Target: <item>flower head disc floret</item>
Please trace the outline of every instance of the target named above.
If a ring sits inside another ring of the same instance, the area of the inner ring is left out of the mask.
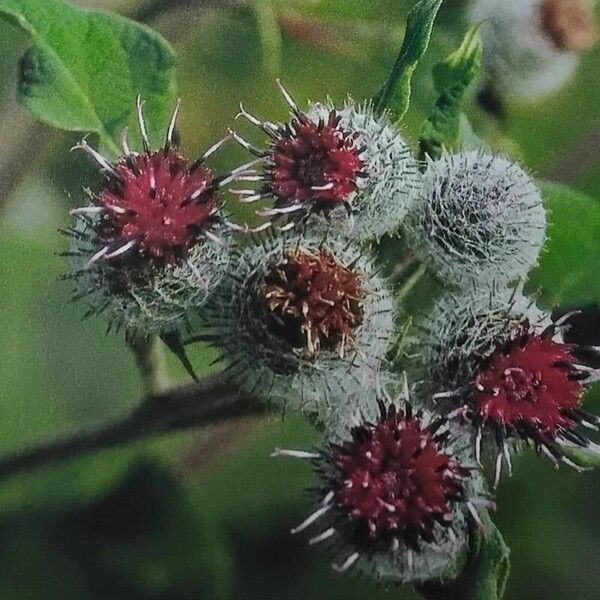
[[[379,401],[379,416],[371,422],[361,419],[358,425],[331,436],[329,444],[316,452],[280,450],[275,454],[311,459],[320,480],[317,490],[316,510],[291,532],[296,533],[309,529],[314,532],[309,545],[324,543],[341,556],[341,562],[333,564],[336,570],[344,571],[355,565],[359,570],[389,581],[414,582],[440,577],[466,540],[467,514],[478,520],[475,504],[488,502],[481,493],[476,475],[472,473],[469,446],[461,437],[460,431],[450,432],[446,420],[424,410],[414,411],[410,402],[387,405]]]
[[[206,308],[210,326],[200,337],[219,349],[228,374],[244,391],[272,402],[310,413],[321,422],[328,421],[349,402],[348,394],[372,381],[382,362],[394,330],[392,297],[386,283],[378,274],[373,260],[359,248],[333,238],[326,244],[320,236],[305,235],[301,238],[291,234],[276,235],[272,232],[235,249],[220,287]]]
[[[133,155],[121,159],[114,165],[115,177],[99,194],[99,204],[106,210],[102,226],[101,236],[105,244],[136,243],[139,253],[148,257],[172,262],[182,257],[185,251],[199,239],[201,234],[210,229],[220,205],[219,197],[211,186],[214,180],[211,171],[203,165],[193,166],[174,149],[170,148],[145,154]],[[202,201],[193,201],[199,197]]]
[[[361,275],[340,264],[328,250],[320,249],[315,253],[297,248],[286,251],[284,261],[266,276],[263,292],[268,308],[273,314],[273,331],[277,330],[295,346],[302,346],[307,357],[314,356],[321,346],[331,350],[338,349],[342,354],[345,347],[354,340],[354,330],[363,320]]]
[[[286,90],[279,84],[280,90],[291,108],[292,114],[291,120],[283,125],[260,121],[242,109],[240,113],[265,132],[272,140],[266,152],[256,149],[237,134],[233,133],[236,140],[264,161],[263,174],[257,178],[263,183],[257,194],[251,190],[238,190],[246,203],[263,198],[274,198],[274,207],[259,213],[267,216],[298,215],[307,216],[314,212],[328,213],[341,203],[350,211],[349,202],[359,188],[359,179],[367,176],[361,169],[364,165],[360,155],[365,150],[357,147],[356,134],[340,125],[342,118],[334,108],[316,120],[301,111]]]
[[[575,423],[568,413],[578,408],[584,387],[578,380],[577,372],[574,367],[576,360],[569,344],[560,344],[548,337],[542,337],[530,332],[525,332],[492,358],[490,366],[476,375],[472,400],[473,407],[480,419],[512,429],[520,429],[523,436],[543,440],[556,435],[560,429],[573,427]]]
[[[325,209],[333,205],[347,201],[358,190],[357,179],[361,174],[362,163],[353,136],[339,126],[340,117],[335,110],[331,110],[327,119],[315,123],[301,112],[296,113],[291,122],[279,130],[281,137],[273,142],[271,153],[271,163],[267,169],[268,182],[267,186],[277,200],[276,205],[283,206],[313,202],[315,209]]]
[[[584,364],[577,355],[581,350],[577,345],[565,343],[556,336],[557,326],[553,323],[540,333],[525,320],[507,343],[496,351],[476,375],[469,394],[469,405],[480,441],[481,428],[485,426],[491,429],[502,452],[498,457],[496,482],[500,474],[502,456],[509,461],[506,439],[520,439],[532,443],[539,452],[544,452],[556,465],[559,460],[576,467],[564,454],[560,447],[565,443],[582,447],[594,446],[578,429],[582,424],[594,427],[599,422],[597,418],[581,410],[582,398],[587,384],[597,377],[593,370]]]
[[[236,133],[231,132],[235,139],[263,163],[262,173],[240,179],[258,183],[257,188],[233,190],[244,204],[271,198],[274,206],[256,211],[258,215],[270,218],[254,230],[266,230],[276,222],[284,230],[296,228],[302,231],[307,227],[334,231],[350,239],[361,241],[381,238],[384,234],[396,232],[416,197],[422,181],[418,166],[411,149],[386,114],[376,114],[371,103],[357,104],[349,98],[339,109],[329,101],[310,103],[306,111],[301,111],[292,97],[278,81],[279,88],[291,111],[290,119],[283,125],[261,120],[250,114],[241,106],[240,114],[270,137],[266,150],[256,148]]]
[[[101,186],[98,193],[87,191],[89,205],[71,210],[76,219],[75,225],[66,232],[70,238],[71,277],[76,283],[75,298],[87,298],[90,314],[106,313],[116,326],[144,334],[169,331],[188,322],[190,315],[203,305],[217,286],[229,257],[230,225],[224,217],[219,189],[240,175],[247,173],[248,165],[216,178],[204,162],[231,137],[226,136],[193,162],[183,157],[174,140],[179,108],[179,102],[171,117],[163,148],[151,150],[141,99],[137,101],[137,114],[143,148],[139,153],[130,148],[126,129],[122,136],[122,155],[112,163],[84,140],[75,147],[86,152],[101,168]]]
[[[436,436],[435,431],[423,425],[420,414],[413,415],[410,406],[398,412],[392,404],[388,410],[382,409],[381,419],[376,425],[367,424],[352,430],[352,439],[332,448],[328,460],[332,468],[326,485],[334,492],[336,507],[355,528],[354,539],[357,546],[383,548],[396,545],[399,537],[418,551],[420,540],[431,544],[434,540],[434,523],[448,526],[452,521],[451,503],[462,498],[463,492],[462,480],[469,473],[443,450],[444,434]]]

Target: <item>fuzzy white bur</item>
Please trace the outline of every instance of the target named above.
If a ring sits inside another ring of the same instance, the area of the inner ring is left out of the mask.
[[[392,126],[386,115],[376,116],[370,103],[360,104],[348,100],[342,109],[336,111],[340,118],[340,128],[353,134],[356,147],[362,151],[360,157],[363,162],[364,177],[358,180],[359,189],[349,201],[350,220],[343,206],[338,207],[327,218],[331,220],[331,229],[357,241],[378,240],[384,235],[396,233],[412,206],[421,186],[421,174],[410,147],[396,127]],[[326,123],[329,113],[336,108],[331,102],[311,104],[306,115],[316,123],[322,118]],[[312,215],[314,220],[323,219],[321,215]]]
[[[217,239],[202,239],[187,251],[187,258],[172,264],[158,267],[150,261],[134,266],[129,266],[125,263],[115,264],[114,258],[108,258],[104,243],[98,239],[99,217],[95,214],[76,214],[76,222],[70,236],[70,275],[75,285],[75,296],[83,298],[89,306],[89,314],[104,314],[114,328],[123,328],[130,332],[144,335],[166,333],[186,326],[220,283],[229,260],[231,238],[230,229],[216,225],[212,232]]]
[[[578,53],[557,48],[548,34],[543,28],[540,15],[542,0],[512,0],[508,1],[488,0],[475,0],[470,13],[470,20],[474,23],[482,23],[482,33],[485,63],[494,88],[499,93],[506,97],[519,100],[532,101],[557,91],[565,85],[574,75],[578,62]]]
[[[309,545],[326,546],[333,556],[332,568],[338,572],[357,571],[383,582],[414,584],[446,577],[451,577],[461,570],[467,553],[469,521],[474,521],[476,526],[481,526],[477,511],[480,506],[490,507],[492,503],[487,492],[485,482],[477,470],[468,431],[452,425],[452,433],[444,447],[444,452],[449,454],[464,467],[472,470],[470,475],[464,479],[464,499],[453,503],[451,524],[447,528],[437,523],[434,528],[435,541],[431,543],[422,541],[418,550],[410,546],[399,536],[394,538],[389,548],[374,551],[356,545],[353,522],[337,504],[335,493],[322,487],[313,511],[305,520],[292,530],[293,535],[307,531]],[[320,452],[278,451],[273,456],[285,456],[309,460],[318,466],[317,470],[323,482],[334,475],[332,463],[324,459],[329,450]],[[375,389],[363,389],[357,402],[360,407],[360,415],[350,426],[377,421],[378,406]],[[337,429],[326,429],[326,439],[339,445],[351,435],[348,423],[342,420],[337,425]],[[437,415],[422,408],[422,425],[427,426],[438,419]],[[397,382],[399,376],[384,372],[381,377],[389,382]],[[401,407],[404,400],[395,399],[395,405]],[[406,398],[404,389],[402,399]],[[380,391],[385,392],[385,385]]]
[[[208,306],[208,319],[211,325],[205,337],[219,349],[228,374],[245,390],[266,401],[312,414],[318,422],[329,422],[346,403],[349,395],[364,386],[369,386],[376,374],[394,331],[392,298],[383,280],[375,274],[372,260],[353,247],[334,241],[324,243],[321,238],[298,238],[291,236],[265,237],[234,252],[220,289]],[[310,358],[271,329],[272,321],[265,303],[263,287],[265,277],[284,260],[285,252],[297,248],[311,252],[326,248],[344,266],[351,266],[353,272],[360,274],[362,285],[362,323],[355,328],[353,340],[346,343],[343,350],[322,348]]]
[[[444,295],[421,325],[420,332],[414,341],[415,359],[414,375],[429,393],[448,392],[437,395],[436,404],[443,400],[448,400],[450,404],[455,400],[454,392],[469,384],[482,361],[495,351],[499,341],[505,341],[511,329],[527,320],[534,326],[543,328],[551,323],[550,315],[539,309],[532,300],[527,299],[520,291],[473,288],[460,293]]]
[[[431,269],[443,282],[468,289],[474,284],[481,285],[504,284],[524,277],[536,263],[545,238],[546,216],[540,191],[528,175],[517,165],[500,156],[471,151],[454,155],[444,154],[438,161],[429,161],[422,189],[413,212],[408,219],[407,232],[410,246],[418,256],[429,264]]]

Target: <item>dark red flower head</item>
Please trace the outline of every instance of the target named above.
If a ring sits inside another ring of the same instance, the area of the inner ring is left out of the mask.
[[[210,228],[220,204],[219,196],[211,187],[213,180],[212,172],[202,165],[192,168],[191,164],[176,151],[169,149],[122,158],[113,166],[116,174],[99,195],[99,203],[106,211],[102,228],[102,241],[107,244],[134,242],[140,253],[170,262],[182,256],[186,249],[195,243],[201,233]]]
[[[148,259],[160,264],[168,264],[184,258],[188,250],[205,236],[214,237],[209,231],[216,221],[216,214],[221,204],[218,190],[223,178],[215,179],[212,173],[204,164],[204,160],[226,140],[217,143],[194,163],[184,158],[174,146],[173,139],[179,105],[175,109],[170,123],[164,148],[151,152],[142,111],[142,103],[138,100],[138,116],[144,149],[142,153],[131,152],[125,134],[123,140],[123,155],[112,164],[87,144],[85,140],[77,146],[91,155],[102,168],[105,181],[102,190],[92,197],[93,206],[76,209],[71,212],[85,214],[100,213],[100,218],[97,223],[98,241],[104,246],[90,261],[123,257],[133,261]]]
[[[248,113],[242,108],[240,113],[270,136],[271,143],[267,151],[260,151],[235,133],[231,133],[239,143],[266,162],[263,174],[249,179],[264,182],[258,192],[251,190],[236,190],[246,203],[266,198],[274,198],[274,208],[257,212],[262,216],[303,215],[317,211],[326,213],[342,203],[349,212],[351,198],[359,189],[358,180],[367,176],[363,170],[364,164],[360,156],[364,149],[356,146],[356,132],[348,131],[341,125],[342,117],[335,109],[331,109],[317,121],[301,111],[286,90],[278,83],[280,90],[292,110],[292,118],[288,123],[281,125],[261,121]]]
[[[348,529],[353,545],[360,551],[387,550],[397,548],[399,541],[418,551],[420,541],[435,542],[435,525],[450,526],[453,522],[453,508],[455,503],[464,499],[463,479],[470,474],[445,448],[449,431],[436,434],[445,421],[440,420],[429,426],[424,425],[422,413],[413,414],[410,404],[398,412],[393,404],[387,411],[381,404],[381,418],[376,424],[366,424],[352,429],[352,438],[339,445],[332,445],[326,459],[327,466],[324,470],[324,493],[331,493],[331,503],[338,514],[339,527]]]
[[[362,323],[363,313],[362,301],[363,295],[361,275],[344,266],[327,250],[322,249],[315,253],[298,248],[286,251],[284,259],[266,278],[263,292],[269,312],[273,315],[272,330],[280,334],[294,346],[302,348],[306,356],[314,357],[321,347],[343,351],[345,347],[353,342],[355,329]]]
[[[331,110],[327,120],[316,123],[300,111],[285,128],[280,129],[280,137],[273,142],[269,159],[267,191],[271,193],[276,200],[276,205],[284,206],[298,204],[312,203],[319,208],[326,208],[348,200],[358,190],[357,181],[363,165],[351,133],[339,127],[340,118],[335,110]]]
[[[497,350],[477,374],[472,385],[469,404],[474,422],[479,431],[485,426],[491,428],[499,444],[506,454],[506,438],[518,438],[532,442],[538,450],[542,450],[555,460],[565,460],[559,447],[564,442],[575,443],[580,446],[587,446],[590,441],[575,430],[583,423],[594,424],[598,419],[583,412],[580,408],[590,370],[578,358],[579,348],[556,338],[556,326],[552,325],[542,332],[537,331],[526,321],[504,346]]]

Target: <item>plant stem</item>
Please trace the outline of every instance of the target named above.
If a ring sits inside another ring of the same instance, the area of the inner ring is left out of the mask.
[[[257,24],[258,33],[262,51],[262,59],[265,70],[270,77],[274,78],[279,75],[282,49],[282,36],[275,5],[273,0],[250,0],[250,4]]]
[[[210,376],[195,384],[173,388],[159,394],[146,396],[131,413],[122,418],[11,454],[0,458],[0,479],[5,478],[58,461],[70,459],[92,452],[113,447],[146,437],[234,420],[242,417],[266,413],[265,407],[257,401],[244,395],[234,386],[224,380],[222,376]]]
[[[143,384],[144,394],[148,396],[158,394],[169,387],[170,383],[167,371],[164,349],[160,341],[157,336],[132,336],[128,338],[128,343],[134,354],[136,362]]]

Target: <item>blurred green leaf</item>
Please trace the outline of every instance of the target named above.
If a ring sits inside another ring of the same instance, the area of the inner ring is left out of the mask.
[[[466,86],[471,82],[478,73],[481,65],[483,47],[480,32],[480,25],[474,25],[468,29],[458,49],[450,54],[445,60],[440,62],[435,65],[432,71],[435,88],[441,94],[456,85]]]
[[[479,31],[479,25],[469,28],[459,48],[444,60],[436,65],[433,70],[433,76],[435,87],[440,95],[432,112],[424,125],[420,140],[421,154],[428,155],[433,158],[439,157],[443,148],[454,150],[458,148],[462,140],[462,133],[468,125],[464,123],[465,119],[461,112],[466,92],[480,70],[482,55],[482,43]]]
[[[50,125],[65,130],[97,133],[103,148],[115,155],[119,154],[118,139],[123,128],[135,121],[135,97],[140,94],[145,101],[149,134],[152,140],[163,134],[176,92],[174,73],[174,53],[165,40],[151,29],[116,15],[95,11],[80,10],[61,0],[0,0],[0,14],[27,33],[32,43],[21,59],[18,87],[20,101],[37,118]]]
[[[203,598],[225,599],[231,596],[232,558],[228,542],[206,517],[194,507],[186,490],[166,468],[148,461],[141,461],[134,465],[115,486],[90,501],[54,508],[28,509],[1,516],[0,523],[3,533],[0,549],[4,559],[4,567],[0,573],[0,590],[11,590],[10,597],[14,600],[57,598],[89,599],[100,598],[156,599],[169,598],[188,600]]]
[[[542,301],[549,306],[576,306],[600,301],[600,202],[585,195],[558,184],[544,183],[543,188],[548,215],[548,239],[546,250],[542,255],[539,266],[531,273],[529,286],[532,291],[540,291]]]
[[[435,18],[443,0],[419,0],[408,14],[405,35],[401,49],[388,79],[381,89],[374,97],[375,110],[380,113],[387,108],[395,120],[399,121],[406,113],[410,104],[411,86],[411,79],[419,61],[426,51],[428,47]]]

